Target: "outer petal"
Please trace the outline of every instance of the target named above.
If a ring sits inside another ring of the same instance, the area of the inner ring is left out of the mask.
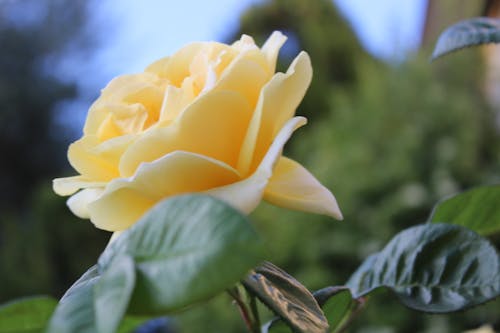
[[[123,153],[136,138],[134,135],[125,135],[111,139],[101,143],[98,137],[91,135],[83,137],[77,141],[70,145],[68,152],[68,158],[71,165],[86,179],[91,179],[98,182],[104,181],[108,181],[119,176],[119,161]]]
[[[68,159],[73,168],[81,174],[85,178],[97,181],[107,181],[119,176],[118,165],[99,154],[92,152],[93,149],[100,144],[100,140],[95,136],[89,136],[91,135],[83,137],[70,145],[68,151]]]
[[[309,57],[306,52],[301,52],[289,67],[286,74],[280,73],[276,74],[264,87],[260,94],[258,102],[243,143],[238,162],[238,171],[243,175],[255,169],[263,157],[266,153],[278,132],[283,126],[293,115],[296,109],[303,97],[311,81],[312,75],[312,70]]]
[[[91,220],[98,228],[111,231],[118,231],[126,229],[134,223],[151,207],[160,200],[169,196],[192,192],[200,192],[214,187],[223,186],[230,183],[237,182],[240,178],[235,170],[221,162],[204,156],[186,152],[176,151],[150,163],[142,163],[133,177],[127,178],[120,178],[112,180],[106,188],[101,197],[88,205],[89,209]]]
[[[249,177],[241,181],[225,186],[212,189],[205,192],[227,202],[245,213],[249,213],[254,210],[261,201],[264,191],[273,172],[274,165],[281,155],[282,150],[284,145],[296,129],[302,126],[307,122],[305,118],[301,117],[294,117],[286,123],[276,137],[270,148],[256,171]]]
[[[95,182],[84,178],[80,176],[72,176],[74,177],[57,178],[53,180],[53,189],[56,194],[63,196],[71,195],[80,189],[85,188],[105,187],[106,182]]]
[[[271,35],[266,41],[262,47],[262,51],[265,55],[271,72],[274,72],[279,51],[282,46],[286,41],[287,37],[278,31],[274,31]]]
[[[87,188],[77,193],[72,196],[67,200],[67,204],[72,212],[74,214],[82,219],[86,219],[90,218],[88,207],[89,203],[93,202],[93,201],[97,200],[102,193],[104,188]]]
[[[286,157],[281,157],[278,162],[275,168],[272,176],[265,190],[264,199],[273,204],[286,208],[308,212],[329,215],[341,221],[343,218],[335,198],[330,191],[326,188],[310,173],[302,166],[298,163]]]

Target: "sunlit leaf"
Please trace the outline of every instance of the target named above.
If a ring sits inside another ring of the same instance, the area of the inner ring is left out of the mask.
[[[311,293],[301,284],[291,276],[271,263],[266,263],[258,268],[243,281],[244,286],[261,301],[292,328],[294,332],[314,333],[318,332],[328,332],[328,322],[318,304]],[[276,331],[270,329],[270,332],[281,332],[283,328],[276,327]]]
[[[135,281],[135,272],[133,260],[130,257],[124,256],[115,259],[108,269],[103,274],[96,283],[94,287],[94,301],[96,324],[98,332],[115,332],[119,326],[122,319],[128,307],[130,298],[134,289]]]
[[[500,43],[500,19],[496,19],[483,17],[478,17],[459,22],[447,28],[439,37],[432,55],[432,60],[454,51],[467,47],[489,43]]]
[[[404,230],[393,238],[382,251],[369,257],[352,276],[347,284],[355,298],[362,296],[379,287],[387,287],[394,291],[405,305],[420,311],[441,313],[455,311],[483,303],[500,295],[500,258],[494,247],[486,240],[472,231],[460,226],[445,224],[424,224]]]
[[[57,304],[57,301],[52,298],[45,296],[36,296],[38,297],[33,297],[18,299],[2,305],[0,307],[0,333],[35,333],[42,332]]]
[[[468,191],[450,197],[437,204],[432,213],[430,220],[432,222],[445,222],[464,226],[482,235],[489,235],[494,233],[500,231],[500,185],[488,186],[478,187]]]
[[[214,296],[235,284],[264,258],[264,250],[262,242],[245,215],[219,200],[203,195],[186,195],[165,200],[157,205],[106,249],[99,259],[99,271],[106,271],[115,257],[126,255],[134,259],[137,276],[136,287],[129,308],[129,313],[148,315],[163,314],[181,309]]]

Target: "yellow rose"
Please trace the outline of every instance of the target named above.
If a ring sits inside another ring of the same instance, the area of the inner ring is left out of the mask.
[[[111,81],[90,108],[83,131],[83,137],[69,146],[68,156],[70,163],[80,175],[54,180],[54,191],[60,195],[71,195],[68,204],[73,213],[82,218],[88,218],[99,228],[111,231],[120,231],[128,228],[156,203],[164,198],[184,193],[201,192],[210,194],[227,202],[247,213],[255,209],[262,199],[279,206],[342,218],[334,196],[298,163],[281,155],[282,148],[295,129],[307,123],[304,117],[293,116],[311,81],[312,71],[308,54],[302,51],[292,63],[286,73],[275,73],[276,56],[287,37],[275,31],[262,47],[258,48],[251,37],[245,35],[232,45],[217,43],[194,43],[184,47],[172,56],[158,60],[147,68],[144,73],[120,76]]]

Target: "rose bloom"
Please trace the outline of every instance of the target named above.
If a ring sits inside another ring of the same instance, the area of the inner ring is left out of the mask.
[[[68,153],[69,163],[81,175],[54,180],[54,191],[60,195],[72,195],[67,203],[73,213],[82,218],[89,218],[96,227],[110,231],[121,231],[128,228],[156,203],[168,197],[186,193],[200,192],[212,195],[247,213],[255,209],[262,199],[281,207],[329,215],[338,219],[342,217],[334,196],[298,163],[282,155],[282,148],[294,131],[306,123],[305,117],[294,117],[295,111],[310,84],[312,72],[309,56],[303,51],[295,58],[286,73],[274,73],[278,52],[287,38],[279,32],[274,32],[260,49],[251,37],[244,35],[232,45],[210,42],[188,44],[172,56],[155,61],[143,73],[121,76],[112,80],[103,90],[88,112],[82,138],[70,145]]]

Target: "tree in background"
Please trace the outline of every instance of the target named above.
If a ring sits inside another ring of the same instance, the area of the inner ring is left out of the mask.
[[[61,81],[52,71],[71,49],[86,53],[94,38],[86,32],[87,10],[88,1],[40,0],[0,1],[0,44],[2,48],[0,56],[0,153],[2,160],[0,167],[0,286],[0,302],[23,294],[44,293],[60,294],[68,285],[97,255],[102,246],[102,234],[96,235],[96,231],[79,224],[68,212],[63,201],[51,193],[50,184],[53,177],[62,174],[67,164],[64,154],[71,134],[56,125],[57,115],[55,108],[60,101],[75,98],[77,92],[74,84]],[[83,247],[86,253],[76,255]],[[75,263],[73,258],[80,256],[81,260]],[[100,241],[99,245],[92,245]]]

